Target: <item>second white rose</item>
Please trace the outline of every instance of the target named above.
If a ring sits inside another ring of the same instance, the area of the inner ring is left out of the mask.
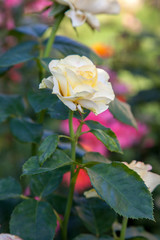
[[[49,67],[51,74],[53,75],[46,79],[43,79],[39,87],[40,88],[48,88],[52,89],[52,93],[57,95],[60,100],[69,108],[73,111],[80,110],[78,111],[83,112],[83,108],[89,109],[97,115],[105,111],[109,107],[109,103],[114,100],[115,96],[110,82],[108,82],[109,76],[104,70],[98,68],[86,57],[81,57],[77,55],[70,55],[63,59],[59,60],[53,60],[49,63]]]
[[[57,0],[55,1],[63,5],[69,6],[70,10],[66,11],[65,14],[65,15],[71,19],[73,27],[77,27],[80,26],[86,22],[91,26],[91,28],[99,30],[100,24],[98,20],[95,15],[98,14],[117,14],[120,12],[120,8],[119,4],[117,0]]]

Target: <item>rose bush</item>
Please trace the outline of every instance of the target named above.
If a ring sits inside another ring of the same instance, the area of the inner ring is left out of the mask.
[[[72,23],[73,27],[81,26],[84,22],[87,22],[92,28],[99,29],[99,25],[100,26],[98,19],[93,15],[104,13],[105,14],[118,14],[120,10],[120,7],[117,1],[115,0],[90,0],[85,1],[83,0],[57,0],[55,1],[61,4],[66,5],[70,7],[70,10],[66,11],[65,14],[68,17],[72,20]]]
[[[125,162],[123,163],[126,165],[131,169],[138,173],[145,183],[148,188],[149,188],[150,192],[152,192],[160,183],[160,175],[150,172],[152,170],[152,166],[149,164],[144,164],[144,163],[139,161],[137,162],[134,160],[129,164]]]
[[[78,111],[83,112],[83,108],[89,109],[97,115],[105,111],[108,107],[109,103],[113,100],[115,96],[112,88],[111,83],[108,82],[109,76],[104,70],[98,68],[86,57],[81,57],[77,55],[71,55],[61,60],[52,60],[49,64],[49,69],[52,74],[49,78],[43,79],[39,87],[40,88],[48,88],[52,89],[52,93],[57,95],[60,100],[73,111],[80,110]]]

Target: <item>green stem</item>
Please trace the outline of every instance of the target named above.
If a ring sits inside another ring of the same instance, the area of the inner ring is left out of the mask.
[[[125,240],[126,228],[127,228],[128,218],[124,217],[122,223],[122,227],[120,236],[120,240]]]
[[[39,84],[41,82],[44,77],[45,71],[41,63],[39,58],[36,59],[38,70],[39,80]]]
[[[26,199],[25,200],[31,199],[31,198],[24,195],[20,195],[21,200],[22,199]]]
[[[71,211],[72,204],[73,200],[74,190],[75,185],[79,170],[77,169],[76,173],[75,171],[75,167],[74,163],[71,167],[71,176],[69,192],[66,208],[66,209],[64,217],[63,225],[62,230],[62,238],[63,240],[67,240],[67,230],[69,218]],[[70,111],[69,116],[69,125],[71,141],[71,157],[73,161],[75,161],[76,151],[76,143],[75,136],[73,128],[73,111]]]
[[[56,33],[61,22],[63,18],[64,14],[63,13],[58,15],[57,16],[55,19],[54,24],[52,28],[51,34],[48,40],[44,53],[43,57],[45,58],[49,56],[51,51],[52,47],[55,37]]]

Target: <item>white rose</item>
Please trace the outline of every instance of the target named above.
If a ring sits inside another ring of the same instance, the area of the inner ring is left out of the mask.
[[[65,14],[68,17],[72,20],[72,23],[73,27],[81,26],[85,21],[93,28],[98,29],[100,25],[98,19],[93,15],[99,14],[103,14],[101,13],[108,14],[118,14],[120,11],[120,7],[117,1],[118,0],[57,0],[55,1],[61,4],[66,5],[70,7],[70,10],[66,11]]]
[[[14,235],[6,234],[0,234],[0,240],[22,240],[22,239]]]
[[[111,83],[108,82],[109,76],[104,70],[98,68],[86,57],[81,57],[77,55],[70,55],[63,59],[59,60],[52,60],[49,64],[49,68],[52,74],[49,78],[43,80],[39,87],[42,88],[49,88],[53,90],[52,93],[57,95],[60,100],[73,111],[80,110],[78,111],[83,112],[83,108],[89,109],[97,115],[101,113],[107,109],[110,102],[114,100],[115,95],[112,89]]]
[[[143,162],[138,162],[140,161],[137,162],[134,160],[129,164],[125,162],[124,163],[125,165],[136,172],[142,179],[151,192],[160,184],[160,175],[150,172],[151,169],[152,171],[152,166],[148,164],[144,164]]]

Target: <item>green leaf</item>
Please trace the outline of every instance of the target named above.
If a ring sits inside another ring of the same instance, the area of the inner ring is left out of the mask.
[[[87,152],[83,157],[83,162],[84,164],[91,163],[95,163],[93,162],[98,163],[110,163],[111,161],[104,157],[104,156],[97,152]]]
[[[84,110],[84,112],[82,115],[79,111],[75,111],[74,113],[74,117],[78,119],[83,120],[90,114],[90,110],[86,109],[82,109]]]
[[[10,198],[15,198],[20,197],[20,196],[22,193],[21,187],[19,183],[20,182],[17,182],[14,178],[10,177],[9,177],[5,179],[1,179],[0,182],[0,200],[2,200]]]
[[[129,105],[129,104],[122,102],[115,98],[115,100],[110,103],[109,109],[111,113],[112,113],[114,117],[118,119],[120,121],[128,125],[130,125],[136,128],[137,128],[137,124],[135,119],[131,111],[131,109]]]
[[[136,219],[141,218],[145,218],[153,220],[153,207],[152,198],[151,194],[146,186],[138,174],[123,164],[118,162],[114,162],[110,164],[101,163],[91,167],[87,169],[91,182],[93,186],[97,192],[102,198],[104,200],[119,214],[126,217]]]
[[[67,197],[66,195],[62,195],[60,191],[58,196],[58,193],[54,193],[49,195],[48,197],[47,195],[47,202],[49,202],[52,206],[59,214],[64,215],[65,213],[66,206],[67,202]]]
[[[54,234],[55,236],[56,222],[56,217],[51,206],[48,203],[44,202],[40,202],[35,200],[26,200],[21,203],[17,205],[12,214],[10,224],[10,233],[21,237],[22,239],[27,240],[53,240]]]
[[[115,134],[111,130],[111,129],[105,127],[98,122],[90,120],[86,121],[85,120],[85,124],[90,128],[90,132],[94,134],[97,138],[98,139],[107,147],[107,149],[113,152],[123,153],[120,147],[120,146]]]
[[[28,161],[27,160],[23,166],[23,172],[22,176],[25,175],[32,175],[42,173],[49,172],[73,163],[71,159],[62,151],[60,150],[56,150],[52,157],[46,160],[42,167],[40,166],[38,157],[31,157]]]
[[[62,169],[58,169],[52,172],[49,172],[32,176],[31,179],[30,185],[32,193],[36,196],[42,197],[46,197],[47,196],[55,190],[56,190],[60,183],[61,183],[64,172],[65,174],[65,170],[63,167]]]
[[[46,71],[50,73],[49,67],[48,66],[52,59],[53,61],[53,58],[48,58],[50,57],[46,58],[38,58],[38,59],[41,63],[43,67],[44,67]],[[42,88],[41,90],[43,90]]]
[[[10,95],[0,94],[0,122],[1,122],[5,121],[8,117],[12,116],[19,116],[23,114],[24,112],[24,103],[22,97],[17,95]]]
[[[33,36],[37,38],[42,36],[45,31],[47,30],[48,26],[44,24],[38,23],[39,24],[34,24],[22,26],[17,27],[12,31],[16,31],[27,35]]]
[[[153,89],[149,89],[140,91],[134,96],[129,100],[129,103],[132,105],[145,104],[147,103],[160,101],[160,89],[158,88],[151,88]]]
[[[57,96],[54,94],[52,94],[50,90],[46,89],[43,89],[39,90],[37,92],[33,92],[28,94],[28,99],[30,104],[36,113],[38,113],[43,110],[50,108],[52,108],[58,100]]]
[[[92,60],[96,65],[101,65],[103,62],[102,58],[101,58],[88,47],[69,38],[62,36],[56,36],[55,40],[54,45],[53,47],[63,54],[65,57],[69,55],[75,55],[77,54],[81,56],[85,56]]]
[[[61,100],[58,100],[54,105],[48,108],[48,114],[49,114],[51,118],[60,120],[64,120],[68,119],[69,113],[69,108],[64,104],[63,103]],[[81,115],[78,111],[75,111],[74,113],[74,117],[78,119],[83,119],[89,115],[90,111],[89,111],[85,109],[85,113]]]
[[[59,4],[55,2],[52,9],[51,10],[49,14],[49,16],[54,16],[55,17],[60,14],[66,11],[68,8],[67,6],[60,4]]]
[[[59,138],[58,139],[58,135],[52,135],[45,138],[45,139],[40,146],[38,150],[39,160],[39,161],[41,165],[53,154],[57,147]]]
[[[6,73],[9,69],[10,68],[5,67],[1,68],[3,67],[0,67],[0,76],[1,76]]]
[[[37,56],[37,52],[36,48],[37,42],[35,41],[27,41],[15,46],[16,47],[11,48],[7,51],[1,56],[0,57],[0,67],[7,67],[16,65],[16,64],[25,62],[31,60]]]
[[[103,237],[99,238],[95,236],[88,234],[82,234],[73,239],[74,240],[113,240],[113,238],[109,237]]]
[[[22,142],[26,142],[39,143],[40,139],[41,139],[42,133],[43,128],[42,125],[32,122],[28,120],[22,119],[11,119],[10,122],[10,128],[13,135],[16,139]]]
[[[97,236],[101,236],[109,230],[111,229],[112,225],[115,220],[116,216],[115,212],[102,200],[97,198],[91,198],[83,200],[80,205],[81,206],[76,207],[76,212],[77,210],[78,215],[84,224],[85,227],[92,233]]]
[[[56,104],[53,106],[48,108],[48,114],[49,114],[51,118],[60,120],[64,120],[68,119],[69,113],[69,108],[65,105],[59,100],[58,100]]]

